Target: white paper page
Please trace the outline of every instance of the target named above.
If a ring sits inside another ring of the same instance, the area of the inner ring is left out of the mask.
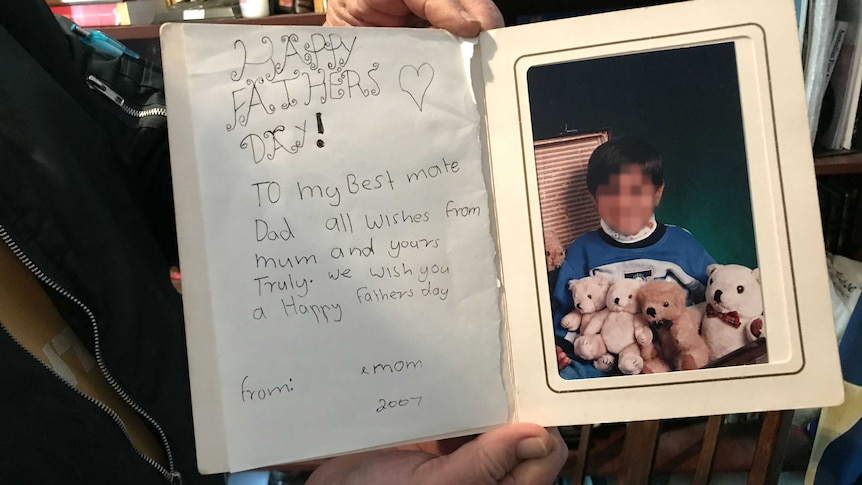
[[[216,348],[189,342],[199,459],[202,468],[237,470],[328,455],[503,423],[510,413],[501,375],[499,290],[479,139],[479,118],[466,67],[473,46],[440,31],[193,25],[170,25],[163,32],[169,112],[189,110],[179,104],[188,96],[192,126],[169,125],[173,153],[193,152],[192,159],[174,160],[175,173],[193,173],[186,164],[196,164],[199,195],[192,180],[175,179],[184,281],[209,288],[209,292],[185,292],[190,339],[204,328]],[[200,440],[212,424],[213,399],[222,405],[228,464],[218,464],[223,444]],[[182,221],[201,217],[199,237]],[[216,371],[221,389],[209,382]],[[212,321],[196,321],[209,310]]]

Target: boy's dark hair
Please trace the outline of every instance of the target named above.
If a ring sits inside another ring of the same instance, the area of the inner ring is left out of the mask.
[[[632,165],[639,165],[644,175],[648,176],[656,187],[661,186],[664,182],[661,156],[657,149],[648,143],[636,137],[621,137],[609,141],[596,148],[590,157],[587,168],[586,181],[588,189],[594,197],[599,185],[608,184],[611,175],[620,174],[625,166]]]

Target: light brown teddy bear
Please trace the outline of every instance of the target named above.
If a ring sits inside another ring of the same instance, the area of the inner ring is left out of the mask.
[[[651,344],[653,335],[640,311],[637,301],[637,292],[644,283],[639,280],[623,278],[614,281],[609,288],[606,299],[606,309],[599,312],[582,327],[580,335],[574,341],[574,353],[585,360],[593,360],[596,368],[602,370],[609,370],[617,358],[619,368],[622,373],[632,375],[641,373],[644,362],[640,348]]]
[[[565,252],[563,246],[555,232],[550,229],[546,229],[543,233],[547,271],[553,271],[563,265],[565,257]]]
[[[641,346],[641,356],[643,360],[642,374],[650,374],[668,372],[672,370],[670,366],[659,356],[658,347],[654,341],[648,344]]]
[[[699,308],[687,307],[685,290],[673,281],[661,280],[653,280],[642,286],[638,294],[638,301],[648,322],[657,335],[659,356],[675,370],[688,370],[699,369],[708,363],[709,349],[703,338],[699,335],[699,330],[702,314]]]

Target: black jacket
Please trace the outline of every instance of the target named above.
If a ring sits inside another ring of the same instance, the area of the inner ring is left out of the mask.
[[[166,484],[172,471],[180,473],[183,483],[224,483],[224,476],[199,477],[195,461],[188,376],[181,300],[167,278],[174,247],[158,230],[174,220],[169,210],[170,178],[165,156],[136,157],[118,133],[118,117],[86,85],[56,20],[41,0],[0,2],[0,195],[0,241],[11,247],[38,277],[63,316],[122,391],[152,419],[154,436],[166,439],[173,470],[158,469],[141,458],[112,416],[60,380],[5,332],[0,330],[0,483]]]

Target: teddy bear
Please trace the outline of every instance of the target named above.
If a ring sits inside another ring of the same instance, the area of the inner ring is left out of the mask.
[[[545,229],[543,233],[547,271],[551,272],[562,266],[565,258],[565,252],[563,246],[555,232],[550,229]]]
[[[595,367],[601,370],[609,370],[617,359],[620,371],[625,374],[638,374],[642,372],[644,361],[641,348],[651,344],[653,335],[640,311],[637,301],[637,292],[644,282],[636,279],[622,278],[612,282],[606,296],[606,308],[597,314],[581,328],[580,334],[574,341],[575,354],[584,359],[594,361]]]
[[[578,331],[584,325],[598,312],[606,308],[606,297],[611,281],[606,275],[599,273],[595,275],[569,281],[567,286],[572,295],[574,305],[574,309],[563,317],[560,323],[561,327],[572,332]]]
[[[644,284],[638,293],[638,302],[647,321],[656,334],[659,357],[674,370],[691,370],[703,367],[709,360],[709,348],[699,332],[702,315],[697,307],[686,307],[686,292],[681,286],[671,280],[653,280]]]
[[[663,360],[659,354],[657,345],[652,341],[645,345],[641,345],[641,356],[643,361],[641,374],[650,374],[668,372],[672,370],[670,366]]]
[[[759,269],[752,269],[738,264],[711,264],[706,268],[709,278],[706,291],[706,312],[703,318],[701,332],[710,350],[709,357],[710,361],[717,359],[765,335],[763,307]]]

